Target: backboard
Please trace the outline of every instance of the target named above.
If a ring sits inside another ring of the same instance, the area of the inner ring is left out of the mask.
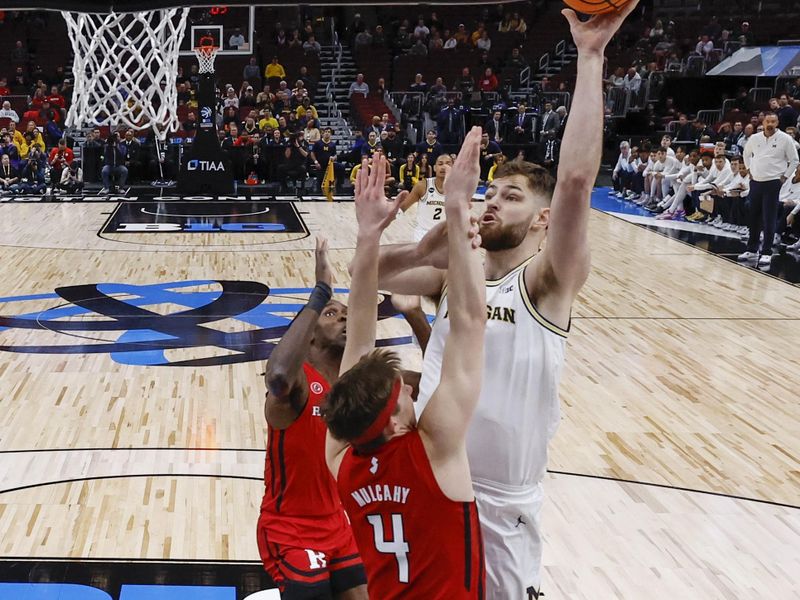
[[[229,6],[214,6],[192,7],[189,12],[187,33],[181,45],[180,56],[189,56],[193,55],[192,49],[197,46],[201,37],[210,36],[214,38],[216,44],[220,49],[219,55],[251,55],[253,50],[255,6]]]

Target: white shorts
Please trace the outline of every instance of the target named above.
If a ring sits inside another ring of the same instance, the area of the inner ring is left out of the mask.
[[[528,589],[533,588],[537,593],[540,587],[542,554],[541,515],[543,496],[543,487],[541,483],[533,487],[515,488],[481,480],[472,481],[478,507],[483,539],[486,568],[486,600],[529,600]]]

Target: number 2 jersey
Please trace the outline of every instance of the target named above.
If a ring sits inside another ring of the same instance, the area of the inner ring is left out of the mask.
[[[482,541],[476,502],[454,502],[445,496],[436,481],[419,433],[415,431],[391,440],[371,453],[360,455],[351,448],[347,449],[338,473],[337,485],[342,502],[349,516],[360,554],[367,572],[369,597],[382,600],[462,600],[483,599],[485,575]]]
[[[435,178],[427,178],[426,183],[427,183],[426,192],[419,200],[417,206],[417,223],[414,232],[414,238],[416,242],[420,241],[428,231],[441,221],[445,220],[445,196],[437,191],[435,182]]]

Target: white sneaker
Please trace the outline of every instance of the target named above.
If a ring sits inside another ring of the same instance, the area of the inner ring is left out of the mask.
[[[748,228],[747,227],[743,227],[739,229],[739,235],[744,238],[749,238],[750,233]]]
[[[771,264],[771,258],[772,258],[771,254],[764,254],[759,257],[758,262],[758,266],[770,266]]]
[[[780,244],[781,242],[781,237],[780,235],[776,233],[774,236],[773,245],[776,246]]]
[[[791,245],[787,246],[786,250],[789,251],[795,252],[796,251],[800,251],[800,240],[798,240],[798,241]]]
[[[613,195],[621,199],[625,197],[625,196],[626,195],[621,192],[617,192],[613,194]]]
[[[103,195],[108,194],[108,189],[106,188],[102,188],[98,193],[98,195]]]
[[[743,262],[747,262],[757,260],[759,255],[756,253],[747,251],[737,256],[737,261]]]

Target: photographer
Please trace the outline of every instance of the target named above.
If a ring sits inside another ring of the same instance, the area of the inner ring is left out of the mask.
[[[67,168],[63,169],[61,176],[59,187],[69,194],[73,194],[81,192],[83,189],[83,171],[80,165],[80,161],[72,160]]]
[[[103,183],[103,188],[100,192],[101,195],[112,191],[112,177],[116,178],[120,188],[124,188],[128,175],[128,170],[125,164],[126,161],[125,148],[120,142],[119,135],[116,131],[108,136],[104,150],[104,165],[101,171],[101,175]]]
[[[307,178],[306,161],[309,153],[305,147],[304,133],[302,131],[289,133],[289,143],[284,152],[285,161],[278,168],[278,177],[285,189],[288,189],[288,180],[301,180]]]
[[[30,152],[21,169],[19,182],[11,187],[12,192],[19,194],[43,194],[46,189],[41,163],[43,156],[36,146]]]
[[[74,156],[72,149],[68,148],[63,138],[58,141],[58,145],[50,151],[48,162],[50,166],[50,181],[53,189],[57,188],[60,184],[61,180],[62,171],[66,168],[73,162]]]

